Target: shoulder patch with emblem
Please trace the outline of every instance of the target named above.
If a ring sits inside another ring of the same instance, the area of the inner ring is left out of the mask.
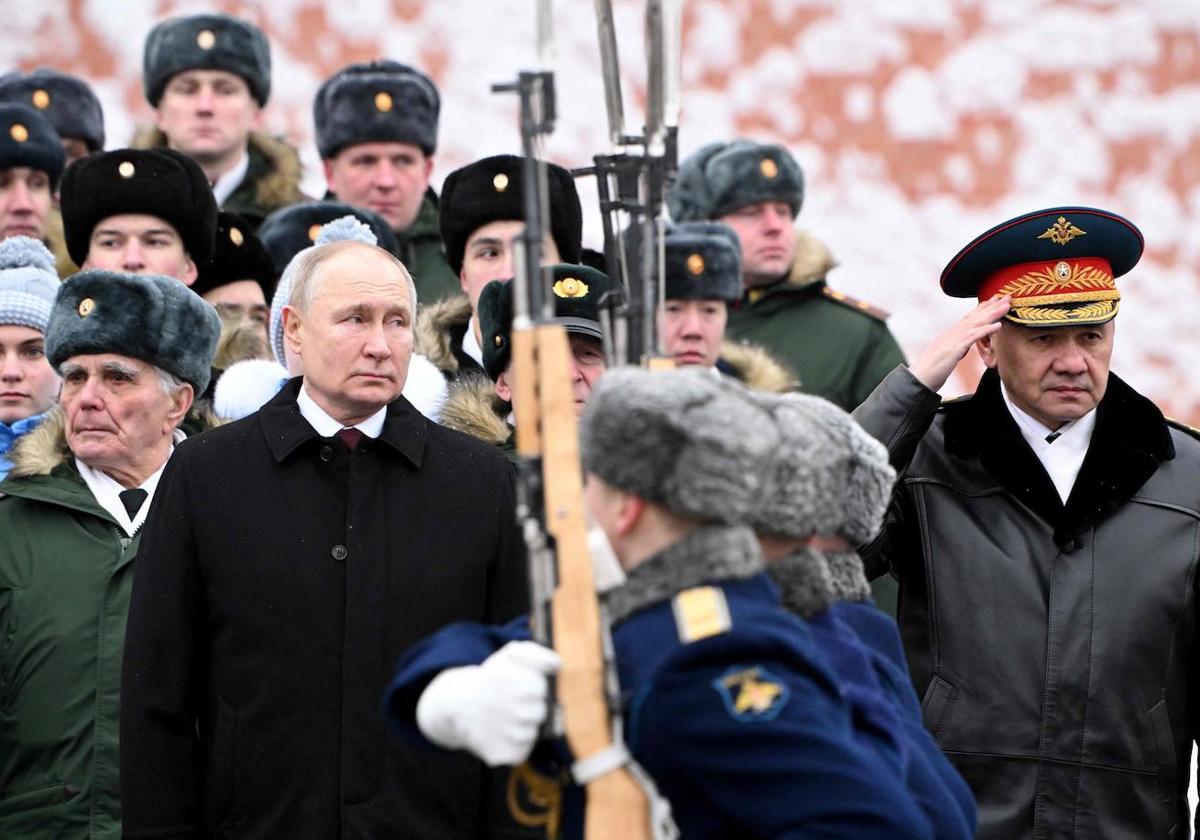
[[[822,294],[825,298],[829,299],[881,321],[886,321],[890,316],[890,312],[862,300],[833,289],[826,285],[822,287]]]
[[[712,686],[722,698],[728,712],[735,720],[748,723],[774,720],[788,702],[790,695],[789,688],[760,665],[734,667],[712,682]]]
[[[708,586],[689,589],[679,593],[672,599],[672,609],[675,619],[680,642],[686,644],[717,635],[727,633],[732,625],[729,608],[724,593],[720,588]]]

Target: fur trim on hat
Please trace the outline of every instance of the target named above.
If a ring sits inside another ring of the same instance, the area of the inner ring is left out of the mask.
[[[788,610],[804,618],[809,618],[827,610],[833,601],[833,585],[824,555],[806,548],[768,565],[767,571],[780,589],[782,603]]]
[[[414,338],[414,351],[423,355],[442,372],[455,375],[459,369],[459,364],[453,353],[451,328],[469,323],[472,313],[470,302],[465,294],[459,294],[437,301],[422,308],[417,317]]]
[[[499,445],[507,441],[512,431],[506,420],[512,406],[495,393],[495,383],[487,377],[477,374],[462,377],[451,385],[442,410],[440,422],[447,427],[464,433],[490,444]]]
[[[812,234],[797,228],[793,261],[786,281],[793,285],[806,285],[823,279],[838,263],[825,243]]]
[[[217,381],[214,391],[213,409],[217,416],[227,421],[238,420],[255,412],[276,395],[289,378],[287,370],[273,361],[262,359],[248,359],[229,366]]]
[[[861,559],[857,552],[822,552],[829,572],[832,589],[832,594],[835,599],[855,603],[862,602],[871,597],[871,588],[864,573]]]
[[[720,358],[732,368],[734,377],[751,389],[774,393],[784,393],[796,390],[801,386],[796,377],[764,348],[754,344],[724,340],[720,348]]]
[[[406,380],[402,394],[408,401],[430,420],[438,423],[447,395],[447,383],[440,371],[424,356],[414,353],[410,359]]]

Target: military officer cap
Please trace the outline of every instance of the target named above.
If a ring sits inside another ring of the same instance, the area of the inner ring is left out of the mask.
[[[142,214],[157,217],[172,225],[181,238],[186,252],[199,268],[211,259],[214,247],[217,218],[217,206],[207,179],[197,163],[188,156],[169,148],[124,149],[94,154],[75,161],[64,174],[60,200],[68,253],[76,264],[82,265],[87,257],[94,228],[105,219],[122,214]]]
[[[608,276],[587,266],[572,264],[561,264],[550,267],[551,285],[550,292],[555,304],[555,322],[562,324],[566,332],[602,340],[603,335],[599,319],[599,313],[607,295],[614,287]],[[477,304],[477,310],[482,338],[483,368],[494,381],[506,369],[511,356],[511,328],[514,312],[511,281],[494,280],[488,283],[481,292]]]
[[[951,260],[941,274],[941,288],[952,297],[977,297],[981,302],[997,296],[1012,296],[1012,307],[1005,317],[1015,324],[1043,327],[1096,324],[1111,320],[1118,312],[1120,296],[1114,280],[1131,270],[1139,260],[1145,246],[1141,232],[1129,220],[1105,210],[1083,207],[1057,207],[1025,214],[996,226],[974,239]]]
[[[312,245],[323,226],[337,219],[347,216],[352,216],[368,227],[376,238],[376,244],[398,257],[398,246],[395,235],[387,221],[369,209],[355,207],[338,201],[317,201],[295,204],[276,210],[265,218],[258,230],[258,236],[269,252],[275,265],[277,274],[281,274],[293,257],[300,251]]]
[[[80,78],[44,66],[26,75],[16,71],[0,78],[0,100],[29,105],[43,114],[55,129],[60,138],[80,138],[90,152],[103,150],[105,140],[104,119],[101,104],[90,86]]]
[[[135,358],[155,366],[192,385],[196,395],[205,392],[221,327],[217,311],[176,278],[152,275],[138,275],[92,268],[80,272],[65,280],[58,292],[46,332],[46,357],[57,371],[67,359],[79,355],[111,353]]]
[[[13,103],[0,104],[0,171],[20,167],[26,167],[46,173],[51,182],[51,190],[56,187],[65,165],[66,157],[58,135],[48,120],[30,106]]]
[[[665,300],[700,299],[734,301],[740,299],[742,291],[740,242],[735,232],[726,225],[714,222],[686,222],[669,227],[664,240],[665,262]]]
[[[618,368],[608,372],[597,381],[581,419],[580,435],[581,455],[585,469],[615,487],[665,507],[678,515],[708,522],[742,524],[761,496],[764,479],[762,464],[780,442],[773,421],[762,408],[746,397],[741,385],[707,371],[689,370],[650,371],[637,368]]]
[[[472,234],[485,224],[502,220],[521,220],[525,219],[523,168],[526,158],[510,155],[497,155],[477,161],[452,172],[445,179],[439,200],[439,224],[448,263],[457,274],[461,271],[467,242]],[[546,167],[549,196],[548,229],[557,247],[562,262],[575,264],[581,261],[582,212],[573,177],[564,167],[549,162]]]
[[[719,142],[706,145],[683,161],[675,181],[668,191],[667,201],[672,219],[679,222],[715,219],[748,205],[768,201],[780,201],[788,204],[794,216],[798,214],[804,198],[804,179],[799,165],[792,155],[780,145],[759,143],[751,140],[739,139],[728,143]]]
[[[156,25],[145,38],[143,60],[143,82],[145,97],[152,107],[157,107],[169,80],[182,72],[193,70],[220,70],[232,73],[245,81],[253,98],[263,107],[268,101],[271,85],[271,60],[268,40],[262,31],[251,23],[221,14],[202,14],[168,19]]]
[[[272,257],[246,220],[238,214],[219,211],[213,259],[207,264],[199,268],[197,279],[191,287],[195,293],[202,296],[212,290],[237,281],[254,281],[262,290],[265,301],[270,301],[275,290],[277,275]]]
[[[334,158],[344,147],[367,142],[396,142],[410,144],[421,148],[425,155],[432,155],[435,149],[440,106],[440,97],[432,81],[425,75],[412,67],[390,60],[379,60],[371,62],[351,64],[327,79],[318,90],[313,104],[316,141],[322,159]]]

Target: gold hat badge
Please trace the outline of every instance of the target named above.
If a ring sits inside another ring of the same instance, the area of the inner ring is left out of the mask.
[[[509,184],[509,176],[505,173],[501,172],[496,174],[493,178],[493,186],[497,192],[504,192],[507,188]]]
[[[308,230],[308,236],[311,241],[315,241],[321,229],[322,225],[318,223],[310,226]]]
[[[574,277],[566,277],[558,281],[553,285],[552,289],[555,295],[562,298],[577,298],[586,297],[589,291],[589,288],[586,283],[579,279]]]
[[[81,300],[78,307],[78,312],[81,317],[87,317],[93,310],[95,306],[94,300],[89,297]]]
[[[118,172],[121,177],[127,179],[132,178],[134,175],[136,170],[134,164],[129,161],[124,161],[118,165]]]
[[[393,97],[388,93],[384,91],[380,91],[376,95],[374,99],[375,108],[382,113],[390,112],[394,105]]]
[[[763,158],[760,162],[760,170],[763,176],[769,179],[773,179],[777,176],[779,171],[777,163],[772,158]]]
[[[44,110],[51,104],[51,97],[48,91],[44,89],[36,89],[31,96],[31,103],[39,110]]]
[[[234,227],[229,230],[229,237],[232,243],[236,246],[241,246],[244,241],[244,237],[240,229]]]
[[[687,269],[692,275],[699,276],[704,272],[705,266],[705,262],[702,256],[698,253],[692,253],[687,259]]]
[[[22,143],[28,140],[29,134],[28,130],[22,123],[14,123],[10,129],[10,135],[12,139],[19,143]]]
[[[1038,236],[1038,239],[1048,239],[1056,245],[1065,245],[1077,237],[1087,235],[1085,231],[1072,224],[1065,217],[1060,216],[1055,223],[1048,228],[1045,232]]]
[[[203,50],[211,50],[215,45],[216,41],[216,37],[213,31],[205,29],[199,32],[196,37],[196,44]]]

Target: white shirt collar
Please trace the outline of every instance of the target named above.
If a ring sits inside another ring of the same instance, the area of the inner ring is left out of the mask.
[[[483,358],[482,349],[479,342],[476,337],[476,329],[477,321],[476,317],[473,313],[462,340],[462,348],[463,352],[475,361],[481,367],[483,367]]]
[[[128,537],[133,537],[143,525],[163,471],[176,445],[187,437],[181,429],[176,429],[172,436],[172,446],[167,458],[160,467],[138,487],[148,494],[137,514],[131,520],[119,494],[127,488],[102,471],[91,467],[77,458],[75,460],[76,467],[99,505],[113,517]]]
[[[306,384],[302,384],[297,397],[297,404],[301,414],[321,437],[331,437],[346,426],[328,414],[311,398],[306,389]],[[386,415],[386,405],[374,414],[354,426],[367,437],[378,438],[382,431]]]
[[[212,191],[218,206],[222,206],[244,179],[248,171],[249,159],[248,153],[243,149],[242,156],[234,167],[219,176],[212,186]]]
[[[1096,413],[1094,409],[1078,420],[1070,421],[1057,430],[1050,429],[1015,405],[1001,381],[1001,392],[1006,406],[1026,441],[1045,469],[1064,504],[1069,497],[1089,447],[1096,420]],[[1056,430],[1059,436],[1049,443],[1046,438]]]

